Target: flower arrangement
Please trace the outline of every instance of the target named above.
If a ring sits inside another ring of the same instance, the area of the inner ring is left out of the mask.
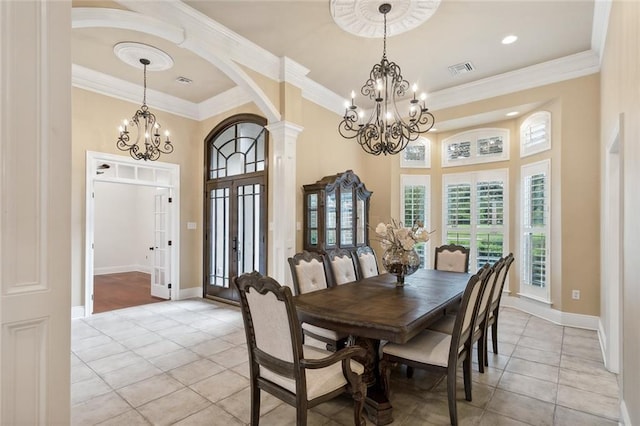
[[[402,223],[392,219],[391,223],[379,223],[375,229],[376,234],[380,237],[381,245],[385,250],[392,248],[400,248],[406,251],[412,250],[416,244],[423,243],[428,241],[430,232],[425,230],[421,221],[416,221],[411,228],[404,227]]]

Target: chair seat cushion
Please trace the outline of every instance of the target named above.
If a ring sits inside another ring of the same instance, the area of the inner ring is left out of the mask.
[[[428,329],[448,334],[452,334],[457,316],[448,314],[442,318],[429,326]]]
[[[323,328],[313,325],[306,323],[302,323],[302,329],[317,336],[336,341],[340,340],[348,336],[337,332],[333,330]]]
[[[307,397],[309,401],[338,389],[346,385],[347,381],[343,373],[341,362],[337,362],[327,367],[318,369],[306,369]],[[284,377],[269,370],[264,367],[260,367],[260,373],[262,377],[282,387],[295,394],[296,391],[295,380]],[[305,359],[319,359],[326,358],[334,353],[321,349],[303,344],[303,355]],[[360,363],[351,360],[351,369],[358,374],[363,374],[364,368]]]
[[[430,330],[425,330],[405,344],[388,343],[383,348],[383,354],[388,354],[397,357],[426,364],[447,367],[451,340],[452,335]]]

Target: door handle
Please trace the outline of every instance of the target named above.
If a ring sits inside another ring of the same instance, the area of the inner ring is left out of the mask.
[[[233,251],[237,251],[237,237],[234,237],[232,240],[232,249]]]
[[[149,247],[149,250],[153,251],[154,249],[154,247]]]

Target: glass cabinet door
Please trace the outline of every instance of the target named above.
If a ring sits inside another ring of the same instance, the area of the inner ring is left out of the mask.
[[[353,233],[354,225],[353,192],[350,188],[346,188],[342,187],[340,194],[340,243],[341,247],[350,246],[354,246],[354,237]]]
[[[326,199],[326,243],[327,247],[335,246],[337,243],[337,212],[336,195],[335,191],[330,191],[332,192],[327,192]]]
[[[365,200],[359,197],[357,198],[356,207],[357,211],[356,216],[356,242],[358,246],[365,245],[366,218],[365,211]]]
[[[318,244],[318,193],[308,194],[307,201],[307,206],[308,240],[310,245],[317,246]]]

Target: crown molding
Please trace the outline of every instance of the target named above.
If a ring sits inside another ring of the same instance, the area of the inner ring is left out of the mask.
[[[126,10],[102,8],[90,8],[74,7],[72,10],[72,28],[76,29],[81,28],[86,28],[101,27],[127,29],[154,35],[180,45],[185,37],[184,29],[164,22],[150,16],[142,15],[138,13]]]
[[[274,119],[280,115],[268,101],[249,96],[248,90],[265,96],[260,89],[236,64],[241,64],[275,81],[284,81],[300,88],[304,98],[339,115],[344,113],[344,98],[307,77],[309,70],[289,58],[279,58],[194,9],[179,1],[165,2],[142,2],[135,0],[116,0],[132,11],[97,8],[73,8],[73,28],[80,28],[101,25],[109,27],[129,28],[135,15],[136,31],[145,31],[173,41],[182,47],[189,48],[223,70],[239,87],[197,104],[155,91],[148,91],[149,97],[154,106],[165,111],[196,120],[207,118],[237,107],[251,101],[260,103]],[[430,93],[429,108],[433,111],[579,77],[599,72],[601,52],[593,48],[587,51],[480,80]],[[141,93],[140,86],[73,64],[73,86],[136,103],[140,101],[130,93]],[[603,46],[610,0],[596,0],[592,44]],[[140,14],[153,16],[143,18],[146,30],[140,26]],[[178,22],[180,26],[168,25],[163,21]],[[596,35],[596,28],[601,28],[604,35]],[[186,34],[182,28],[189,28]]]
[[[143,90],[143,86],[131,83],[114,77],[76,64],[72,64],[72,86],[137,104],[141,104]],[[147,104],[157,109],[177,115],[195,120],[199,120],[198,105],[180,98],[157,91],[151,89],[147,89]]]
[[[230,110],[254,101],[241,87],[237,86],[202,102],[197,105],[199,113],[197,118],[200,120],[204,120],[217,115],[222,114]]]

